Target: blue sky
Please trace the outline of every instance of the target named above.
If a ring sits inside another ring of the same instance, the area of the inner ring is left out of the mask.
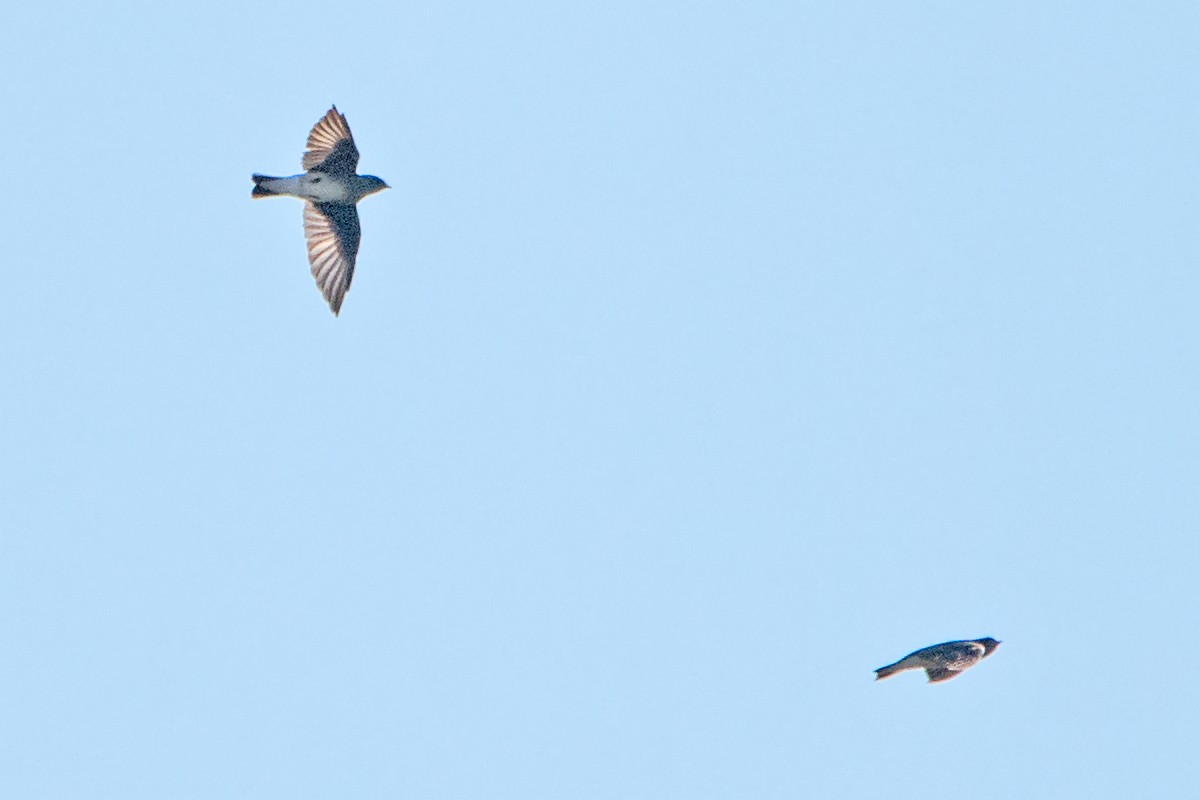
[[[1196,5],[1189,3],[432,3],[19,5],[0,32],[5,129],[4,252],[10,299],[0,323],[0,411],[0,796],[25,798],[920,798],[966,790],[974,799],[1179,796],[1200,781],[1196,678],[1200,427]],[[362,202],[363,240],[353,289],[335,320],[309,278],[297,200],[250,201],[250,172],[295,173],[308,131],[334,102],[347,116],[363,156],[359,167],[395,187]],[[871,670],[927,643],[987,635],[1005,644],[963,678],[934,687],[912,672],[876,685]]]

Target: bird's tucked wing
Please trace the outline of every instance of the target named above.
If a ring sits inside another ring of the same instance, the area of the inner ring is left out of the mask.
[[[339,312],[346,293],[350,288],[361,236],[358,216],[354,204],[305,202],[304,222],[311,272],[318,286],[336,316]]]
[[[302,160],[304,170],[315,170],[334,175],[352,175],[356,172],[359,154],[344,116],[334,106],[314,127],[308,136],[307,149]]]
[[[954,670],[960,670],[968,668],[978,662],[984,654],[984,647],[976,642],[963,641],[947,643],[929,648],[928,657],[938,663]]]

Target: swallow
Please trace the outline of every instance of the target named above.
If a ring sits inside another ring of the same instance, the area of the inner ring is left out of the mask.
[[[390,187],[379,177],[356,174],[359,153],[344,115],[333,106],[310,132],[302,162],[305,173],[287,177],[276,177],[254,174],[251,197],[290,196],[305,200],[304,224],[311,273],[333,313],[337,316],[352,280],[361,234],[356,204],[366,196]]]
[[[988,637],[975,640],[952,641],[923,648],[912,653],[892,664],[876,669],[876,680],[880,680],[909,669],[924,669],[931,683],[949,680],[957,676],[994,652],[1001,642]]]

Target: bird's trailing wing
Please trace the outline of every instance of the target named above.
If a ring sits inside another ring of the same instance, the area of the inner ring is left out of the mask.
[[[961,674],[961,672],[944,667],[932,667],[926,669],[929,682],[939,682],[951,679]]]
[[[338,315],[346,293],[350,288],[361,236],[358,215],[354,205],[338,203],[321,203],[305,202],[304,225],[311,271],[318,286],[334,314]]]

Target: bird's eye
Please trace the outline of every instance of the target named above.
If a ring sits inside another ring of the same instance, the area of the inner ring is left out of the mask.
[[[314,178],[312,182],[315,184],[316,183],[318,183],[322,180],[318,177],[316,178]]]

